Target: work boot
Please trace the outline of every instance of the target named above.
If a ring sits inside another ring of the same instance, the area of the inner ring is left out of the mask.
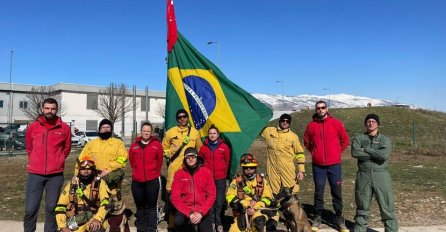
[[[343,216],[341,215],[336,217],[336,222],[339,229],[339,232],[349,232],[349,230],[345,225],[345,220]]]
[[[315,232],[319,230],[321,227],[322,223],[322,219],[320,215],[315,215],[315,217],[312,224],[311,230]]]

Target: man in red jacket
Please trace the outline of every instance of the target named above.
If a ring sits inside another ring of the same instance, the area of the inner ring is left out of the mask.
[[[314,202],[315,212],[315,216],[312,229],[316,231],[320,228],[322,220],[321,216],[324,204],[324,191],[327,178],[330,186],[333,206],[336,216],[336,222],[341,232],[348,231],[345,225],[345,220],[342,214],[343,207],[342,198],[342,186],[341,153],[349,146],[349,139],[345,128],[341,121],[332,117],[328,112],[328,108],[325,101],[318,101],[315,105],[315,113],[313,116],[313,121],[308,124],[304,136],[304,145],[312,153],[312,168],[315,187]]]
[[[175,173],[171,190],[171,201],[176,210],[174,214],[174,219],[175,231],[182,232],[188,224],[192,224],[194,231],[205,232],[213,231],[211,220],[209,213],[214,203],[216,196],[216,188],[210,170],[203,166],[203,158],[198,156],[196,148],[188,147],[184,153],[183,167]]]
[[[45,191],[45,219],[44,232],[50,232],[58,231],[55,216],[55,209],[64,179],[63,174],[66,157],[69,155],[71,148],[71,131],[68,125],[62,122],[61,118],[56,115],[58,110],[58,104],[56,100],[52,98],[47,98],[42,104],[42,115],[29,125],[26,132],[26,149],[28,157],[28,161],[27,170],[28,174],[26,186],[24,229],[25,232],[36,230],[36,225],[40,203],[44,189]]]

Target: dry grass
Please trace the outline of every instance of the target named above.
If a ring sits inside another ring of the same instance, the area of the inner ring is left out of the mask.
[[[443,155],[430,156],[426,155],[411,155],[407,153],[393,152],[390,163],[396,200],[397,214],[401,226],[446,224],[446,177],[442,168],[446,166],[446,160]],[[26,163],[28,158],[24,155],[12,157],[0,157],[0,169],[2,173],[0,180],[0,203],[1,207],[0,214],[0,220],[15,220],[19,221],[23,219],[26,175]],[[356,173],[356,165],[355,160],[351,158],[348,150],[343,154],[344,160],[343,166],[344,184],[343,191],[345,216],[349,221],[353,219],[355,207],[354,200],[354,180]],[[305,206],[312,205],[314,192],[311,171],[311,159],[307,155],[306,177],[301,184],[301,199]],[[130,189],[131,171],[129,167],[126,168],[127,176],[123,185],[124,200],[131,210],[135,209]],[[256,141],[249,151],[258,156],[261,161],[265,160],[265,144],[261,141]],[[71,153],[66,163],[65,178],[70,178],[74,169],[74,159],[78,156],[79,151]],[[381,226],[378,207],[375,203],[372,208],[371,226]],[[331,199],[328,195],[330,189],[326,189],[326,209],[331,209]],[[38,219],[43,220],[43,206]],[[264,170],[263,162],[259,170]]]

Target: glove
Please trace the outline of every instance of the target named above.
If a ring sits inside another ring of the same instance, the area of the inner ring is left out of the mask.
[[[241,212],[245,211],[244,210],[244,208],[242,204],[241,205],[241,201],[240,199],[236,199],[230,202],[230,207],[235,210]]]

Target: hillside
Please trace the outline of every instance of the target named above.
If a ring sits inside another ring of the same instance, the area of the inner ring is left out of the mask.
[[[385,107],[339,108],[330,108],[329,112],[335,117],[342,120],[350,137],[360,133],[364,132],[364,128],[363,121],[366,115],[370,113],[374,113],[380,116],[381,125],[380,132],[387,135],[392,139],[394,146],[394,150],[427,155],[437,155],[446,153],[446,144],[443,142],[446,137],[446,113],[414,109],[387,106]],[[302,139],[306,125],[311,120],[314,110],[305,110],[292,113],[293,119],[291,127],[294,132]],[[277,126],[277,119],[270,122],[269,125]],[[412,146],[413,141],[415,141],[415,146]]]

